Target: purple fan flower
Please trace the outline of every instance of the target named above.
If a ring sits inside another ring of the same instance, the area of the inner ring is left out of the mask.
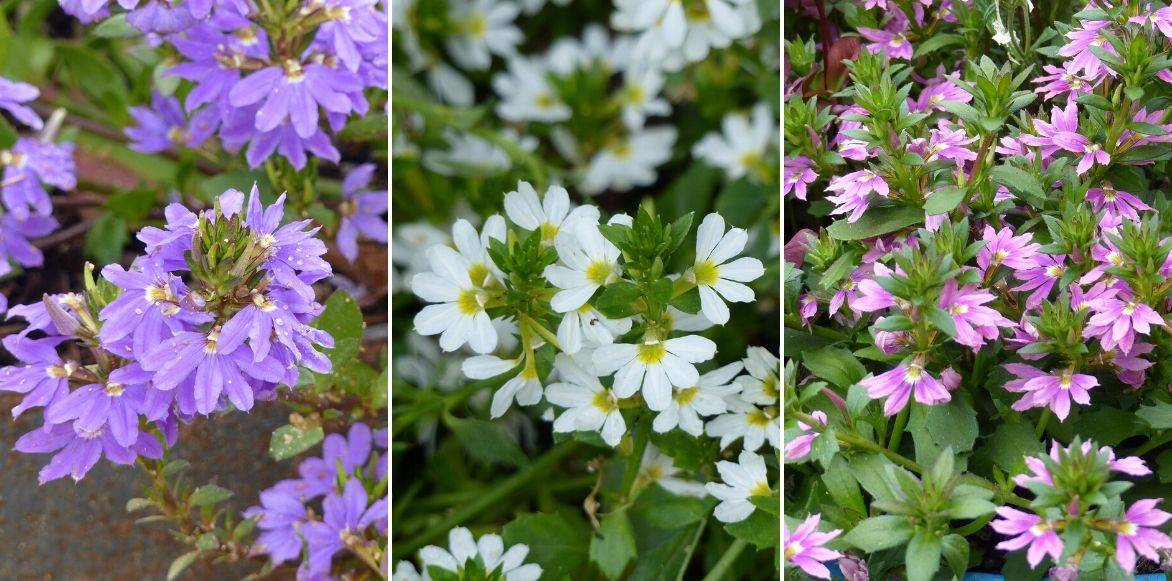
[[[890,59],[911,59],[913,55],[913,48],[905,35],[908,24],[906,17],[901,18],[897,17],[887,24],[887,29],[857,28],[860,35],[871,42],[866,46],[871,53],[885,53]]]
[[[318,5],[328,19],[319,27],[315,40],[315,44],[329,48],[342,64],[351,72],[357,72],[363,61],[363,47],[383,39],[382,33],[387,23],[381,18],[382,12],[378,9],[377,0],[315,0],[314,4]]]
[[[955,279],[949,279],[945,285],[939,301],[940,308],[948,312],[955,325],[957,334],[956,341],[977,350],[988,340],[993,340],[1000,337],[1000,327],[1012,327],[1016,324],[1003,316],[997,311],[984,305],[995,300],[994,295],[973,285],[959,286]]]
[[[321,457],[314,457],[305,459],[299,467],[300,481],[298,490],[303,500],[311,499],[329,493],[338,493],[337,480],[339,466],[346,475],[358,475],[360,470],[367,465],[371,455],[373,441],[372,432],[368,426],[362,423],[354,423],[346,436],[335,434],[328,435],[323,442]]]
[[[0,162],[5,166],[0,196],[10,213],[21,219],[30,216],[30,211],[46,217],[52,212],[52,205],[48,193],[41,184],[46,184],[70,191],[76,186],[75,167],[72,157],[73,143],[60,144],[46,143],[33,138],[19,138],[11,151],[0,152]]]
[[[146,153],[156,153],[170,150],[177,145],[193,148],[198,147],[210,137],[218,123],[219,111],[214,108],[204,109],[189,122],[176,98],[164,96],[156,92],[152,96],[151,107],[132,107],[130,113],[136,124],[125,129],[125,133],[132,141],[131,148]]]
[[[180,32],[190,27],[195,22],[186,3],[173,5],[171,1],[161,0],[148,0],[145,4],[127,13],[126,21],[140,31],[147,34],[169,35]],[[119,0],[125,9],[129,3],[132,7],[138,4],[138,0]]]
[[[1110,350],[1118,346],[1122,352],[1129,353],[1136,339],[1136,334],[1148,335],[1152,325],[1165,325],[1164,319],[1148,305],[1137,302],[1130,298],[1105,298],[1090,307],[1095,314],[1089,319],[1084,330],[1084,338],[1099,337],[1103,350]]]
[[[336,163],[340,160],[340,153],[334,146],[325,132],[318,127],[308,138],[301,137],[290,122],[283,122],[270,132],[256,133],[249,126],[250,136],[244,140],[250,142],[245,156],[251,168],[257,168],[276,151],[285,158],[298,170],[302,169],[308,161],[308,154]],[[251,123],[252,116],[247,120]]]
[[[158,260],[146,257],[138,259],[129,271],[118,265],[109,265],[103,269],[102,276],[122,290],[121,294],[98,314],[103,323],[99,336],[104,347],[124,356],[136,355],[141,358],[161,343],[175,334],[189,329],[191,325],[210,322],[212,317],[205,313],[198,313],[185,309],[182,305],[189,290],[180,278],[166,271]],[[117,348],[115,344],[129,337],[128,352]]]
[[[817,180],[817,175],[812,168],[814,163],[807,157],[799,155],[798,156],[785,158],[783,164],[784,168],[783,195],[792,195],[796,198],[804,201],[807,197],[807,186]]]
[[[24,394],[23,401],[12,409],[13,418],[18,417],[25,411],[32,408],[49,406],[69,394],[69,380],[77,371],[80,366],[76,361],[62,359],[55,348],[67,338],[52,336],[33,340],[23,333],[6,337],[2,341],[5,349],[25,365],[0,368],[0,391]]]
[[[1106,453],[1108,462],[1108,470],[1134,476],[1143,476],[1150,475],[1151,471],[1141,458],[1133,456],[1117,459],[1113,449],[1107,446],[1098,447],[1097,454]],[[1025,457],[1024,461],[1030,474],[1020,474],[1014,477],[1014,482],[1019,486],[1026,487],[1031,483],[1039,483],[1054,486],[1053,478],[1042,459],[1035,457]],[[1049,454],[1050,458],[1057,462],[1063,449],[1057,441],[1053,441]],[[1090,453],[1094,445],[1089,441],[1084,441],[1079,449],[1085,454]],[[1075,448],[1071,446],[1065,450],[1073,452]]]
[[[342,496],[330,493],[323,502],[323,520],[304,529],[308,557],[302,564],[299,575],[306,572],[313,576],[328,573],[333,556],[354,543],[364,543],[362,536],[364,531],[374,523],[379,530],[385,530],[387,505],[385,499],[378,499],[368,505],[368,496],[359,479],[353,478],[347,481]]]
[[[1069,31],[1066,36],[1070,41],[1059,49],[1058,55],[1065,57],[1074,57],[1070,62],[1071,69],[1083,71],[1088,77],[1098,79],[1107,74],[1114,76],[1114,72],[1104,65],[1090,48],[1097,47],[1117,57],[1118,55],[1103,33],[1103,29],[1111,25],[1111,21],[1103,21],[1081,20],[1081,27]]]
[[[257,525],[261,530],[253,546],[252,554],[268,554],[274,566],[289,561],[297,560],[300,555],[303,543],[302,538],[304,528],[314,522],[310,512],[301,500],[283,489],[278,482],[278,486],[262,491],[259,496],[261,505],[249,508],[244,514],[248,518],[258,517]]]
[[[1065,272],[1065,255],[1050,255],[1038,253],[1034,257],[1035,267],[1015,271],[1015,276],[1024,283],[1012,289],[1016,292],[1033,291],[1027,299],[1027,308],[1037,308],[1048,296]]]
[[[263,60],[268,58],[268,38],[263,30],[245,26],[227,35],[209,26],[197,26],[172,40],[175,47],[187,60],[168,70],[168,74],[192,81],[195,85],[185,100],[186,109],[191,112],[202,105],[226,100],[230,91],[241,79],[241,69],[249,59]]]
[[[827,200],[833,202],[836,207],[830,214],[842,214],[849,213],[848,222],[855,222],[860,218],[869,206],[868,195],[873,192],[880,196],[885,197],[889,196],[889,186],[883,178],[868,170],[859,170],[843,176],[837,176],[831,179],[826,189],[830,191],[839,192],[838,196],[827,196]]]
[[[154,388],[165,391],[177,388],[191,392],[197,413],[207,415],[219,408],[221,394],[225,394],[237,409],[248,412],[252,407],[255,395],[251,379],[272,382],[282,381],[285,366],[273,359],[253,360],[250,350],[243,348],[245,334],[242,327],[232,335],[224,335],[214,330],[206,334],[195,332],[182,332],[157,347],[141,362],[147,370],[155,372]]]
[[[988,268],[1003,265],[1016,271],[1036,267],[1035,256],[1040,244],[1032,242],[1032,233],[1026,233],[1019,236],[1015,236],[1012,228],[1006,227],[995,232],[991,226],[986,225],[983,234],[983,240],[987,243],[978,253],[976,260],[983,276],[987,274]]]
[[[1014,551],[1028,546],[1027,560],[1031,567],[1036,567],[1047,554],[1056,561],[1062,556],[1063,544],[1052,524],[1048,521],[1036,515],[1023,512],[1007,506],[995,509],[1000,519],[992,522],[991,526],[996,532],[1013,538],[999,543],[996,547],[1001,550]]]
[[[387,223],[382,217],[388,210],[388,198],[386,190],[377,191],[364,189],[371,183],[376,166],[372,164],[364,164],[351,171],[343,182],[343,194],[344,200],[339,208],[340,221],[335,241],[342,255],[352,262],[357,258],[358,252],[357,240],[360,234],[366,238],[381,243],[387,243]]]
[[[355,109],[347,93],[359,92],[364,88],[361,81],[354,73],[332,69],[326,65],[288,60],[281,64],[267,67],[251,74],[239,81],[229,92],[229,101],[233,107],[242,107],[264,102],[256,114],[255,126],[261,133],[271,132],[279,127],[288,118],[298,137],[309,139],[319,132],[319,106],[331,112],[347,114]]]
[[[39,90],[31,84],[16,82],[0,77],[0,108],[11,114],[15,119],[34,130],[39,131],[43,126],[43,122],[33,109],[23,104],[35,100],[39,95]]]
[[[137,364],[115,370],[104,384],[92,384],[81,387],[46,408],[45,419],[48,424],[62,424],[72,421],[73,428],[79,433],[93,433],[106,428],[117,444],[126,447],[134,446],[139,436],[139,415],[146,398],[147,386],[152,374],[143,371]]]
[[[12,268],[11,262],[14,261],[24,267],[40,267],[43,262],[43,255],[40,249],[33,245],[29,240],[46,236],[57,229],[58,223],[55,219],[49,216],[31,215],[24,219],[19,219],[14,215],[0,213],[0,276],[4,276],[11,272]]]
[[[1078,95],[1091,92],[1094,88],[1092,80],[1081,76],[1073,61],[1066,61],[1062,67],[1050,65],[1044,65],[1044,71],[1050,74],[1040,76],[1033,80],[1034,84],[1042,85],[1034,91],[1044,94],[1044,99],[1048,100],[1058,96],[1065,95],[1073,101]]]
[[[261,202],[255,183],[250,193],[245,222],[260,239],[260,246],[266,250],[269,256],[264,266],[276,282],[296,292],[309,302],[316,296],[309,285],[327,277],[332,273],[332,267],[322,257],[327,250],[324,242],[314,236],[318,230],[309,219],[282,225],[285,195],[281,195],[274,204],[266,208]],[[230,190],[230,194],[244,196],[240,193]]]
[[[950,401],[951,396],[943,385],[918,363],[902,364],[887,372],[861,380],[860,384],[867,388],[869,397],[873,399],[886,398],[884,406],[884,414],[888,416],[894,415],[904,408],[913,394],[916,401],[926,405],[934,405]]]
[[[115,464],[132,465],[137,457],[160,458],[163,450],[154,434],[142,433],[134,446],[123,446],[116,441],[109,430],[101,429],[92,432],[76,430],[71,424],[52,424],[43,428],[37,428],[27,433],[17,440],[14,449],[24,453],[56,453],[47,465],[40,471],[38,481],[42,484],[68,475],[79,482],[103,456]]]
[[[1161,558],[1157,551],[1163,549],[1172,549],[1172,538],[1157,529],[1171,518],[1172,514],[1156,508],[1160,499],[1145,499],[1134,502],[1127,510],[1117,531],[1115,559],[1125,571],[1131,572],[1135,570],[1137,553],[1154,562],[1160,562]]]

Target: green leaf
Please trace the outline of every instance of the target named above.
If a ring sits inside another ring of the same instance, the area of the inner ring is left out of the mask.
[[[992,513],[996,510],[996,505],[985,499],[973,496],[954,496],[949,501],[948,510],[951,517],[955,519],[975,519]]]
[[[233,496],[232,492],[217,485],[213,484],[207,484],[196,489],[192,494],[189,500],[192,505],[198,507],[213,506],[227,500]]]
[[[948,213],[957,207],[965,198],[967,190],[963,188],[953,186],[949,186],[936,191],[928,197],[924,205],[924,210],[926,214],[934,216]]]
[[[107,198],[103,205],[110,211],[125,219],[128,223],[139,224],[146,218],[156,201],[156,191],[149,189],[136,189],[117,193]]]
[[[1022,458],[1035,455],[1044,451],[1044,447],[1036,436],[1032,427],[1023,424],[1013,423],[1003,423],[998,426],[993,433],[982,447],[982,452],[997,466],[1007,472],[1014,472],[1016,465],[1022,463]]]
[[[754,183],[745,177],[728,184],[717,197],[714,211],[723,216],[728,224],[741,225],[751,224],[759,217],[766,203],[768,192],[763,184]]]
[[[928,406],[925,413],[925,427],[939,447],[950,447],[956,454],[972,450],[978,434],[978,424],[975,411],[970,403],[961,398],[953,398],[950,402],[940,405]]]
[[[119,262],[122,257],[123,249],[129,238],[127,231],[125,220],[116,214],[107,211],[98,219],[86,233],[84,249],[85,255],[93,259],[98,267]]]
[[[322,441],[324,433],[320,426],[315,426],[305,429],[289,425],[283,425],[273,432],[270,442],[269,453],[273,458],[279,461],[293,457],[307,450]]]
[[[968,567],[969,555],[969,546],[965,538],[957,534],[950,534],[943,537],[941,546],[943,555],[957,578],[963,578]]]
[[[528,459],[508,431],[501,424],[479,419],[462,419],[448,416],[445,421],[472,458],[486,465],[501,464],[511,466],[521,466],[528,463]]]
[[[928,321],[932,323],[937,329],[951,337],[955,337],[957,332],[955,322],[949,313],[934,305],[924,311]]]
[[[848,543],[866,552],[870,553],[898,546],[907,541],[912,536],[912,528],[905,517],[890,515],[884,515],[866,519],[859,523],[845,535],[844,540]]]
[[[205,550],[214,550],[219,548],[220,542],[214,533],[204,533],[197,538],[195,545],[198,549]]]
[[[634,304],[643,294],[636,285],[628,282],[619,282],[607,286],[592,304],[601,313],[608,318],[616,319],[631,316],[637,313]]]
[[[146,498],[132,498],[126,502],[126,511],[129,513],[147,509],[155,506],[155,502]]]
[[[690,314],[698,314],[701,308],[701,302],[698,287],[694,287],[681,294],[670,301],[670,305],[683,312]]]
[[[630,510],[632,520],[644,522],[658,529],[673,530],[699,522],[707,518],[711,513],[714,501],[709,498],[676,495],[656,484],[645,488],[638,495],[634,504]]]
[[[1157,473],[1160,483],[1167,483],[1172,482],[1172,448],[1161,453],[1155,460],[1157,467]]]
[[[908,581],[930,581],[939,568],[942,549],[942,543],[941,538],[930,533],[920,532],[913,536],[907,547],[905,558]]]
[[[595,563],[608,579],[617,579],[626,567],[628,563],[636,557],[636,543],[633,530],[629,518],[624,509],[611,513],[602,518],[600,529],[594,533],[591,540],[589,553],[591,561]]]
[[[778,546],[780,542],[780,530],[778,518],[762,510],[755,510],[747,519],[738,522],[725,524],[725,530],[736,538],[744,540],[754,545],[759,549],[765,549]]]
[[[1008,165],[1001,165],[993,168],[991,174],[995,182],[1005,186],[1016,194],[1036,200],[1041,200],[1045,198],[1045,191],[1040,181],[1030,173],[1016,167]]]
[[[172,581],[180,575],[192,564],[200,554],[200,550],[194,550],[177,557],[169,566],[166,577],[167,581]]]
[[[125,13],[120,13],[112,16],[101,22],[90,31],[93,35],[100,38],[116,38],[120,39],[131,38],[135,38],[143,34],[127,22]]]
[[[816,351],[808,352],[803,355],[802,364],[817,377],[825,380],[839,387],[846,388],[856,383],[865,377],[867,371],[851,352],[835,347],[826,347]]]
[[[716,461],[719,454],[718,440],[706,437],[695,437],[681,430],[672,430],[666,433],[651,432],[651,440],[662,453],[672,458],[675,466],[683,470],[697,471],[711,465]]]
[[[851,223],[844,219],[840,219],[829,226],[827,231],[833,238],[846,241],[867,239],[897,231],[921,223],[924,219],[923,210],[906,206],[890,206],[873,208],[867,211],[858,221]]]
[[[129,96],[125,77],[120,70],[111,63],[109,59],[95,50],[79,44],[59,44],[55,46],[59,57],[81,90],[90,96],[119,125],[129,120],[127,102]]]
[[[1172,403],[1162,402],[1157,402],[1152,406],[1142,406],[1136,411],[1136,415],[1145,421],[1152,429],[1167,429],[1172,428]]]
[[[846,460],[840,456],[835,456],[821,478],[832,498],[838,506],[855,513],[859,517],[866,515],[866,506],[858,484]]]
[[[591,536],[587,525],[580,518],[563,513],[553,514],[523,514],[503,527],[502,535],[506,546],[525,544],[530,548],[526,561],[536,563],[543,568],[543,577],[551,579],[562,579],[573,572],[587,559]]]
[[[861,250],[855,249],[845,253],[837,258],[822,274],[819,283],[824,290],[831,290],[839,280],[840,280],[856,267],[862,254]]]
[[[965,40],[963,36],[956,34],[942,33],[938,33],[929,36],[926,40],[917,44],[915,50],[914,57],[918,59],[923,56],[946,47],[964,44]]]
[[[1106,407],[1101,408],[1082,414],[1075,424],[1076,429],[1084,438],[1093,439],[1102,445],[1115,446],[1127,438],[1146,432],[1145,420],[1138,419],[1138,414],[1116,408]],[[1158,417],[1149,413],[1150,418],[1158,419]]]
[[[345,141],[367,142],[374,141],[386,141],[389,122],[387,115],[382,113],[374,113],[354,119],[346,124],[344,128],[339,132],[338,137]]]

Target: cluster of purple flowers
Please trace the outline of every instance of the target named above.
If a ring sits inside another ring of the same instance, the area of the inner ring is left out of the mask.
[[[52,216],[52,205],[48,189],[57,188],[68,190],[76,186],[75,167],[72,157],[73,145],[69,143],[59,144],[51,142],[52,136],[47,134],[39,137],[22,136],[8,149],[0,151],[0,165],[3,169],[0,191],[0,278],[12,271],[12,261],[24,267],[40,267],[43,261],[43,254],[29,240],[48,235],[60,226]],[[14,82],[0,77],[0,109],[33,131],[41,131],[45,125],[34,110],[26,104],[39,97],[39,89],[26,83]],[[0,294],[0,313],[7,308],[7,298]]]
[[[268,555],[274,566],[301,559],[297,579],[327,579],[334,558],[345,551],[364,552],[377,563],[377,554],[384,550],[388,528],[387,509],[387,463],[384,456],[388,445],[388,432],[384,429],[373,431],[366,424],[356,423],[351,426],[348,435],[331,434],[325,438],[321,457],[306,458],[299,466],[299,478],[284,480],[260,493],[260,505],[246,510],[245,517],[257,518],[260,534],[253,545],[253,554]],[[320,499],[320,510],[310,507]]]
[[[279,386],[295,386],[301,366],[322,374],[330,371],[332,362],[317,349],[334,345],[331,335],[308,325],[324,308],[316,301],[313,284],[331,275],[331,266],[321,258],[326,249],[308,220],[282,225],[284,196],[266,208],[254,187],[250,197],[232,189],[220,196],[214,209],[196,213],[176,203],[167,207],[165,228],[145,227],[138,236],[148,251],[127,269],[115,264],[102,270],[102,281],[85,293],[48,296],[40,303],[12,308],[9,316],[25,318],[29,327],[2,342],[21,363],[0,369],[0,390],[25,394],[14,416],[36,407],[44,408],[44,424],[18,440],[16,450],[28,453],[57,453],[39,476],[42,482],[68,475],[79,481],[101,456],[120,464],[132,464],[138,455],[156,459],[176,439],[178,422],[232,408],[248,412],[256,400],[273,398]],[[80,359],[79,348],[90,351],[92,364]]]
[[[215,134],[224,148],[234,153],[243,149],[249,165],[257,168],[276,152],[298,170],[305,166],[310,156],[338,163],[340,156],[329,135],[342,129],[353,115],[366,115],[371,107],[364,93],[369,88],[388,89],[387,8],[377,0],[306,0],[301,6],[274,11],[268,2],[258,6],[247,0],[189,0],[178,4],[165,0],[117,0],[129,22],[155,42],[170,44],[183,59],[167,73],[193,83],[182,107],[176,98],[157,94],[149,107],[136,107],[131,111],[137,125],[126,130],[136,149],[153,153],[177,146],[198,147]],[[109,15],[109,0],[60,0],[64,9],[87,23]],[[269,35],[274,26],[281,28],[279,39]]]

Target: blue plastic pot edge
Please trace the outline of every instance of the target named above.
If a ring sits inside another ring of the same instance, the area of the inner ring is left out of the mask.
[[[966,572],[962,581],[1007,581],[1002,574],[994,573]],[[1151,573],[1149,574],[1140,574],[1135,576],[1136,581],[1166,581],[1167,577],[1162,573]],[[832,579],[838,580],[843,578],[841,571],[836,562],[826,563],[831,573]],[[1049,581],[1048,576],[1042,581]]]

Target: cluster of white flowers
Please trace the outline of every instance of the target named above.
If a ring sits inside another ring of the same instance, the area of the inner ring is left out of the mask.
[[[427,227],[417,226],[400,233],[413,244],[402,260],[406,269],[414,270],[410,288],[428,304],[415,317],[415,331],[424,336],[439,336],[439,346],[448,353],[465,347],[475,353],[462,361],[462,373],[471,380],[499,379],[490,406],[491,418],[503,417],[513,405],[534,406],[544,401],[551,405],[546,414],[556,432],[595,432],[609,446],[617,446],[629,430],[621,410],[639,407],[654,415],[652,429],[660,434],[679,429],[691,435],[719,438],[722,450],[741,440],[742,463],[765,443],[779,450],[781,433],[778,412],[780,361],[765,348],[749,347],[745,358],[701,374],[696,366],[713,360],[718,348],[712,340],[694,333],[729,321],[728,302],[754,302],[754,291],[745,284],[765,274],[760,259],[740,256],[749,237],[743,229],[727,227],[721,215],[708,214],[697,229],[695,259],[690,268],[668,279],[697,288],[701,310],[693,316],[671,307],[666,325],[648,325],[638,315],[609,319],[592,304],[607,286],[624,281],[624,254],[600,231],[601,215],[594,205],[572,207],[565,188],[551,186],[542,197],[525,181],[504,197],[505,216],[489,216],[479,231],[466,220],[456,220],[450,239],[422,250],[419,245],[444,238]],[[491,240],[507,241],[537,231],[543,248],[555,249],[558,259],[541,273],[551,316],[560,319],[556,333],[535,334],[513,316],[500,310],[505,276],[489,255]],[[747,496],[769,492],[769,485],[744,487],[738,471],[721,462],[717,468],[732,488],[708,486],[711,494],[738,507],[720,510],[717,517],[747,515],[753,507]],[[531,351],[549,343],[557,351],[552,370],[544,382]],[[669,461],[649,477],[673,491],[686,489],[673,474]],[[632,218],[619,214],[607,223],[631,226]],[[648,329],[642,336],[630,337],[632,328]],[[702,484],[691,483],[692,494]]]
[[[675,0],[616,0],[609,24],[618,34],[614,37],[599,23],[586,25],[579,37],[558,37],[539,55],[518,52],[525,40],[516,20],[543,9],[546,0],[449,0],[445,2],[395,1],[392,18],[399,46],[407,55],[411,70],[424,76],[431,91],[443,102],[467,108],[476,102],[476,87],[466,74],[495,69],[490,82],[498,100],[494,111],[501,120],[524,127],[524,137],[511,132],[504,136],[526,152],[536,151],[539,135],[570,165],[569,179],[579,191],[590,196],[607,190],[622,191],[655,183],[659,167],[670,159],[679,134],[674,126],[649,123],[651,119],[669,116],[673,108],[663,94],[666,76],[706,57],[712,49],[723,49],[760,31],[761,23],[755,0],[698,0],[686,4]],[[762,162],[777,133],[767,104],[753,109],[751,121],[743,114],[730,115],[724,122],[725,135],[711,134],[698,144],[693,154],[727,170],[733,180],[743,175],[760,176]],[[508,170],[511,164],[502,146],[475,135],[445,128],[443,136],[447,149],[426,152],[423,159],[428,170],[449,175],[494,175]]]
[[[457,527],[449,531],[449,548],[428,545],[419,551],[421,566],[419,570],[409,561],[399,561],[392,576],[392,581],[422,581],[431,579],[427,569],[433,567],[456,574],[461,580],[474,565],[478,570],[479,576],[469,574],[467,578],[494,579],[505,579],[509,581],[535,581],[541,578],[542,568],[535,563],[524,563],[530,549],[525,544],[514,544],[506,549],[502,537],[495,534],[485,534],[476,540],[467,528]]]

